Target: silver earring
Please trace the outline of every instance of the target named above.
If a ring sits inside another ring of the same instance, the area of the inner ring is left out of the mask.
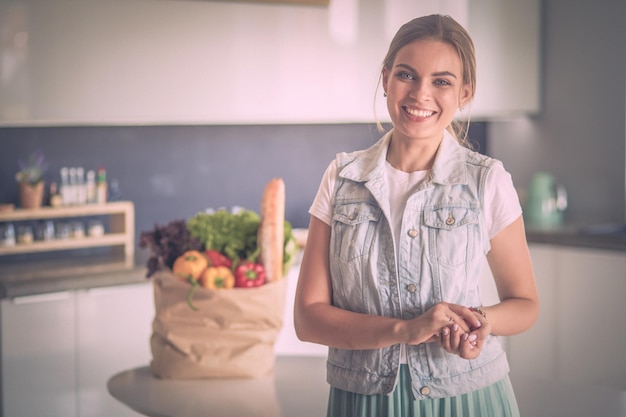
[[[383,95],[385,96],[383,97],[387,97],[387,93],[385,91]]]

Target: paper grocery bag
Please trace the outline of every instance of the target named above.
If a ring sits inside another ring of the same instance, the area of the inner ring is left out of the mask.
[[[286,293],[286,278],[255,288],[241,288],[210,290],[200,287],[193,294],[193,304],[198,310],[192,310],[186,300],[191,285],[176,278],[171,271],[159,271],[153,277],[155,308],[151,341],[152,360],[150,366],[154,376],[166,379],[239,378],[255,378],[272,373],[275,361],[274,344],[282,327]]]

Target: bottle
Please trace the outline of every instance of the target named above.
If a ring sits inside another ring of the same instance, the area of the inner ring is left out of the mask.
[[[77,169],[74,167],[69,167],[69,190],[68,194],[69,198],[68,204],[73,205],[78,204],[78,190]]]
[[[61,195],[62,205],[70,205],[70,200],[71,191],[69,181],[69,168],[63,166],[60,170],[61,179],[60,194]]]
[[[58,207],[62,205],[63,204],[63,200],[61,196],[58,191],[57,183],[53,181],[50,185],[49,192],[50,193],[49,198],[49,205],[52,207]]]
[[[51,220],[47,220],[43,223],[42,230],[42,239],[45,241],[50,241],[55,239],[55,229],[54,222]]]
[[[108,189],[106,179],[106,170],[100,166],[97,173],[97,183],[96,188],[97,204],[103,204],[107,202],[107,197]]]
[[[83,167],[76,167],[76,204],[85,204],[87,200],[86,195],[86,187],[84,169]]]
[[[119,181],[116,179],[112,179],[109,181],[108,188],[108,202],[117,201],[120,199],[120,192]]]
[[[90,170],[87,172],[86,189],[86,200],[87,204],[92,204],[97,202],[96,187],[96,174],[94,170]]]

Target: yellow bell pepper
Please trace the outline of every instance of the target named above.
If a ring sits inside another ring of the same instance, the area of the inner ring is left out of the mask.
[[[200,279],[202,284],[204,288],[213,289],[229,289],[235,287],[235,278],[232,271],[228,267],[222,266],[215,267],[210,267],[206,268],[202,275]]]

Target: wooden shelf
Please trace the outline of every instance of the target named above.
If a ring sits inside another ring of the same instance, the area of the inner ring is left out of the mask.
[[[14,246],[0,248],[0,254],[6,255],[28,253],[53,251],[62,250],[109,246],[121,245],[125,245],[127,239],[126,234],[122,233],[110,234],[98,237],[72,238],[54,240],[44,242],[40,241],[36,241],[26,244],[17,244]]]
[[[44,207],[37,209],[16,209],[10,212],[0,213],[0,222],[19,221],[48,219],[74,217],[106,215],[118,213],[130,213],[134,215],[134,203],[126,201],[121,201],[104,204],[94,204],[74,206],[58,207]]]
[[[26,244],[17,244],[13,246],[0,246],[0,255],[8,255],[88,248],[111,246],[123,247],[124,253],[127,257],[132,257],[134,253],[134,203],[126,201],[103,204],[97,204],[62,207],[43,207],[39,209],[18,209],[10,212],[0,213],[0,222],[10,222],[31,221],[80,217],[98,216],[102,215],[110,216],[109,230],[107,234],[97,237],[71,238],[46,241],[36,241]]]

